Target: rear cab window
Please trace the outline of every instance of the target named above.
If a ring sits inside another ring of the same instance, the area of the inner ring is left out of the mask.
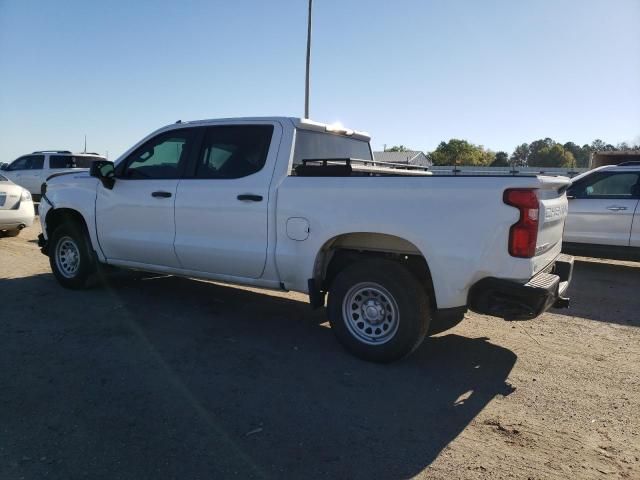
[[[310,130],[297,129],[296,132],[292,170],[302,164],[302,160],[321,159],[336,159],[353,158],[365,160],[372,160],[373,158],[370,146],[368,141],[336,134],[319,132]]]

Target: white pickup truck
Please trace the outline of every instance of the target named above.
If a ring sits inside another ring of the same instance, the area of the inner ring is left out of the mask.
[[[103,264],[146,271],[307,293],[313,307],[327,306],[330,324],[340,342],[361,358],[385,363],[402,357],[416,348],[428,332],[438,332],[458,322],[468,308],[512,320],[534,318],[552,306],[568,306],[564,295],[571,278],[573,258],[560,253],[563,228],[567,212],[567,178],[542,176],[431,176],[426,172],[389,168],[374,163],[367,134],[304,120],[281,117],[178,122],[155,131],[122,155],[115,163],[95,161],[90,172],[61,174],[47,180],[42,192],[40,244],[58,281],[67,288],[81,288]]]

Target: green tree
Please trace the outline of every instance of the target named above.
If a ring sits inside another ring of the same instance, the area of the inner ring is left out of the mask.
[[[591,150],[591,148],[588,144],[581,147],[573,142],[566,142],[563,146],[565,149],[571,152],[575,159],[576,167],[580,168],[584,168],[588,167]]]
[[[502,151],[498,151],[495,155],[494,159],[490,166],[495,167],[504,167],[509,166],[509,156],[506,152]]]
[[[529,144],[523,143],[515,148],[514,152],[511,155],[510,159],[510,163],[514,166],[527,166],[530,152]]]
[[[475,165],[477,166],[490,164],[493,160],[495,154],[493,152],[486,150],[480,145],[475,145],[465,140],[457,139],[451,139],[447,142],[441,142],[436,149],[428,154],[428,158],[432,161],[434,165]]]
[[[393,146],[390,148],[386,149],[387,152],[405,152],[410,151],[410,149],[403,145],[396,145],[398,146]]]
[[[555,145],[542,147],[537,153],[535,157],[529,159],[529,166],[544,167],[548,168],[553,167],[563,167],[567,168],[571,167],[575,167],[576,163],[575,157],[573,155],[569,150],[564,148],[560,143],[553,144]]]
[[[529,144],[529,151],[528,164],[538,166],[539,162],[537,158],[541,151],[545,149],[549,149],[557,143],[552,139],[548,137],[544,139],[535,140]]]
[[[605,142],[600,139],[597,139],[592,142],[591,147],[592,151],[615,151],[616,147],[610,144],[605,143]]]

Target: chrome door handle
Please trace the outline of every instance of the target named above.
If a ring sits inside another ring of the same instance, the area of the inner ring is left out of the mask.
[[[627,207],[621,206],[617,206],[613,205],[615,206],[610,206],[606,207],[608,210],[613,211],[622,211],[627,210]]]

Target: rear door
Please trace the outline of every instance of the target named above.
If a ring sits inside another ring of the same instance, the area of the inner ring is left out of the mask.
[[[639,182],[639,173],[626,171],[601,171],[585,177],[573,185],[568,192],[569,204],[569,213],[566,224],[564,238],[566,242],[620,246],[629,246],[634,213],[638,204],[638,197],[637,186]]]
[[[173,245],[175,234],[174,208],[178,182],[186,165],[194,134],[193,129],[178,129],[162,133],[145,142],[116,167],[116,179],[113,189],[104,188],[100,183],[97,187],[96,218],[99,243],[102,250],[107,259],[178,268],[180,267]]]
[[[208,273],[248,278],[260,278],[264,269],[267,254],[269,189],[282,132],[281,126],[276,123],[257,122],[250,124],[223,125],[207,127],[203,134],[200,147],[190,174],[179,182],[176,201],[176,227],[175,250],[183,268]]]

